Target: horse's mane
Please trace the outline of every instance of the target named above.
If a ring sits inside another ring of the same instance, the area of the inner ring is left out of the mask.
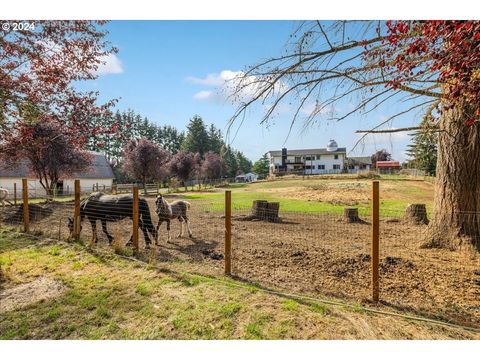
[[[6,199],[8,197],[9,193],[10,192],[6,189],[2,187],[0,187],[0,199]]]
[[[168,213],[168,214],[170,217],[173,213],[172,207],[171,206],[166,199],[162,196],[161,198],[160,207],[162,209],[166,209]]]

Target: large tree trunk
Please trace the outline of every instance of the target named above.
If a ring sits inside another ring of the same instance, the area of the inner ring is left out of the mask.
[[[466,127],[467,115],[474,112],[459,105],[458,107],[443,112],[440,119],[440,128],[438,148],[437,171],[433,215],[429,226],[427,246],[455,248],[470,243],[480,250],[480,132],[480,128],[478,123]]]

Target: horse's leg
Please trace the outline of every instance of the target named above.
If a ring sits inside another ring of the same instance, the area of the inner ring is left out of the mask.
[[[167,221],[167,242],[168,244],[171,240],[170,231],[170,219],[165,220]]]
[[[157,236],[155,240],[155,244],[158,246],[159,245],[159,241],[160,235],[159,229],[163,221],[160,219],[159,218],[158,223],[156,228]]]
[[[178,218],[178,219],[181,225],[181,229],[179,234],[178,236],[179,238],[183,236],[183,219],[180,215]]]
[[[183,217],[186,223],[186,225],[188,232],[190,238],[192,238],[192,232],[190,226],[188,217],[185,214]]]
[[[97,237],[96,224],[96,220],[98,219],[90,219],[91,226],[92,228],[93,238],[92,240],[93,244],[97,243]]]
[[[102,219],[101,221],[102,225],[102,229],[103,231],[107,237],[110,245],[112,244],[113,238],[108,232],[107,227],[107,223],[106,219]]]
[[[144,236],[145,246],[146,244],[145,248],[148,249],[149,249],[151,244],[151,240],[149,236],[148,231],[143,221],[141,223],[141,229],[143,233]]]

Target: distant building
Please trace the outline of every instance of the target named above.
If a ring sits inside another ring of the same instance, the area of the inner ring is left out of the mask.
[[[339,148],[335,140],[330,140],[326,148],[311,149],[291,150],[284,149],[276,151],[269,151],[268,154],[270,162],[270,166],[269,171],[270,175],[303,174],[333,174],[340,173],[344,170],[346,157],[346,147]]]
[[[367,172],[371,170],[372,164],[371,157],[367,156],[368,157],[348,157],[346,162],[347,164],[347,168],[349,173],[352,173]]]
[[[401,165],[399,161],[377,161],[375,167],[378,173],[385,174],[391,174],[398,173],[401,168]]]
[[[252,182],[257,181],[258,177],[258,175],[257,174],[253,172],[249,172],[249,173],[237,175],[235,178],[236,182]]]
[[[92,190],[94,185],[98,185],[100,191],[104,186],[108,188],[112,186],[113,181],[115,177],[109,163],[104,154],[95,152],[91,152],[92,156],[92,163],[86,170],[80,173],[67,177],[60,178],[56,185],[58,194],[72,193],[74,188],[74,179],[80,179],[81,187],[82,190]],[[21,192],[22,181],[23,177],[28,179],[29,191],[33,196],[44,196],[46,193],[39,181],[29,170],[28,163],[28,159],[20,162],[18,166],[13,168],[6,168],[4,164],[0,163],[0,186],[9,190],[11,197],[15,183],[18,192]]]

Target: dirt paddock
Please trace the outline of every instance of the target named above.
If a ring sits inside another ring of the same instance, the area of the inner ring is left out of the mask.
[[[346,223],[335,214],[305,214],[281,213],[282,223],[270,223],[259,221],[239,221],[249,212],[246,208],[243,212],[234,209],[232,235],[234,276],[265,287],[320,297],[330,296],[365,302],[370,298],[370,228],[368,224]],[[383,302],[400,309],[414,310],[419,313],[472,326],[480,327],[480,260],[477,253],[470,251],[454,251],[439,249],[421,249],[425,225],[413,225],[402,221],[383,219],[380,226],[381,230],[380,297]],[[191,201],[192,206],[189,212],[193,237],[176,238],[181,226],[177,220],[172,220],[172,241],[166,244],[166,225],[162,224],[160,231],[160,244],[156,254],[157,261],[167,266],[171,263],[180,264],[188,271],[195,271],[206,274],[219,275],[223,274],[224,232],[224,219],[221,212],[206,201]],[[73,203],[53,203],[47,206],[51,211],[31,222],[31,231],[65,239],[68,235],[67,218],[73,214]],[[123,245],[131,236],[131,220],[126,219],[116,223],[108,223],[108,231]],[[12,214],[18,214],[18,207],[0,208],[0,221],[4,224],[18,226],[12,219]],[[83,221],[82,240],[87,243],[92,235],[89,221]],[[98,223],[99,243],[95,246],[108,248],[108,242]],[[148,198],[153,221],[157,224],[157,217],[154,213],[154,198]],[[140,238],[143,246],[143,236],[140,231]]]

